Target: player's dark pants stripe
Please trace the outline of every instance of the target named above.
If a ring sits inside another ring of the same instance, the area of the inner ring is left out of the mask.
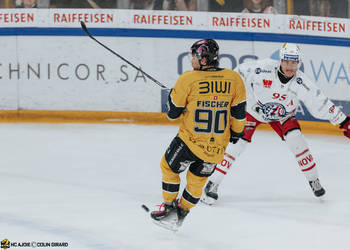
[[[199,202],[200,198],[193,197],[189,192],[185,189],[182,195],[183,198],[190,203],[194,204],[195,205]]]
[[[242,120],[246,118],[246,101],[245,101],[233,106],[231,106],[231,108],[230,112],[232,117],[238,119],[238,120]]]
[[[167,192],[174,193],[179,191],[180,185],[181,184],[170,183],[162,182],[162,189]]]

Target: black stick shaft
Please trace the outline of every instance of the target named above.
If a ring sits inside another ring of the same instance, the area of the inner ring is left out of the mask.
[[[114,51],[99,41],[89,33],[85,24],[82,20],[81,22],[81,26],[85,33],[92,39],[106,49],[124,61],[130,65],[137,70],[141,72],[147,77],[155,83],[161,87],[167,89],[167,87],[150,75],[142,70],[142,69],[136,66],[132,63]]]

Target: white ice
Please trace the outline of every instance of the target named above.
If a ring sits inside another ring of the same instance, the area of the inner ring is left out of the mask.
[[[175,233],[159,228],[150,221],[149,216],[140,206],[145,204],[152,208],[161,202],[161,178],[159,164],[162,155],[177,131],[175,126],[109,125],[73,124],[0,124],[0,240],[7,238],[13,242],[69,242],[69,249],[104,249],[127,250],[131,249],[168,250],[231,250],[350,250],[350,165],[349,160],[350,142],[346,137],[321,135],[305,135],[317,164],[321,182],[328,193],[323,200],[315,199],[305,178],[300,172],[293,156],[277,135],[267,131],[257,131],[253,142],[238,160],[220,187],[220,198],[218,203],[211,207],[201,204],[192,209],[179,232]]]

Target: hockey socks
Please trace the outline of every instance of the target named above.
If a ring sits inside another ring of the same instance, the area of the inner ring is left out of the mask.
[[[318,174],[315,162],[306,142],[300,130],[293,130],[286,135],[285,139],[288,147],[292,152],[295,155],[298,165],[308,181],[313,181],[317,179],[318,178]]]
[[[248,142],[244,140],[240,139],[236,144],[229,143],[226,149],[226,152],[223,159],[220,164],[217,164],[216,168],[213,174],[207,184],[204,190],[204,194],[201,200],[204,204],[210,205],[214,204],[218,198],[218,187],[219,185],[227,174],[231,168],[232,165],[236,159],[245,149]]]
[[[217,164],[216,168],[213,174],[210,178],[210,181],[218,185],[221,183],[224,177],[229,171],[236,158],[240,156],[240,155],[245,149],[248,142],[244,140],[240,139],[236,144],[229,143],[226,149],[226,151],[223,159],[220,164]]]
[[[316,164],[310,151],[305,141],[303,136],[299,130],[293,130],[287,134],[286,138],[286,142],[289,148],[295,155],[298,165],[308,181],[311,188],[315,196],[318,197],[325,195],[325,189],[322,187],[318,178],[318,174]]]

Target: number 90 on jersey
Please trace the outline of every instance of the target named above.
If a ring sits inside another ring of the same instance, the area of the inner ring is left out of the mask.
[[[198,133],[208,133],[223,134],[227,125],[228,119],[228,110],[226,109],[219,110],[205,109],[196,109],[194,113],[194,121],[199,125],[194,127],[194,131]]]

